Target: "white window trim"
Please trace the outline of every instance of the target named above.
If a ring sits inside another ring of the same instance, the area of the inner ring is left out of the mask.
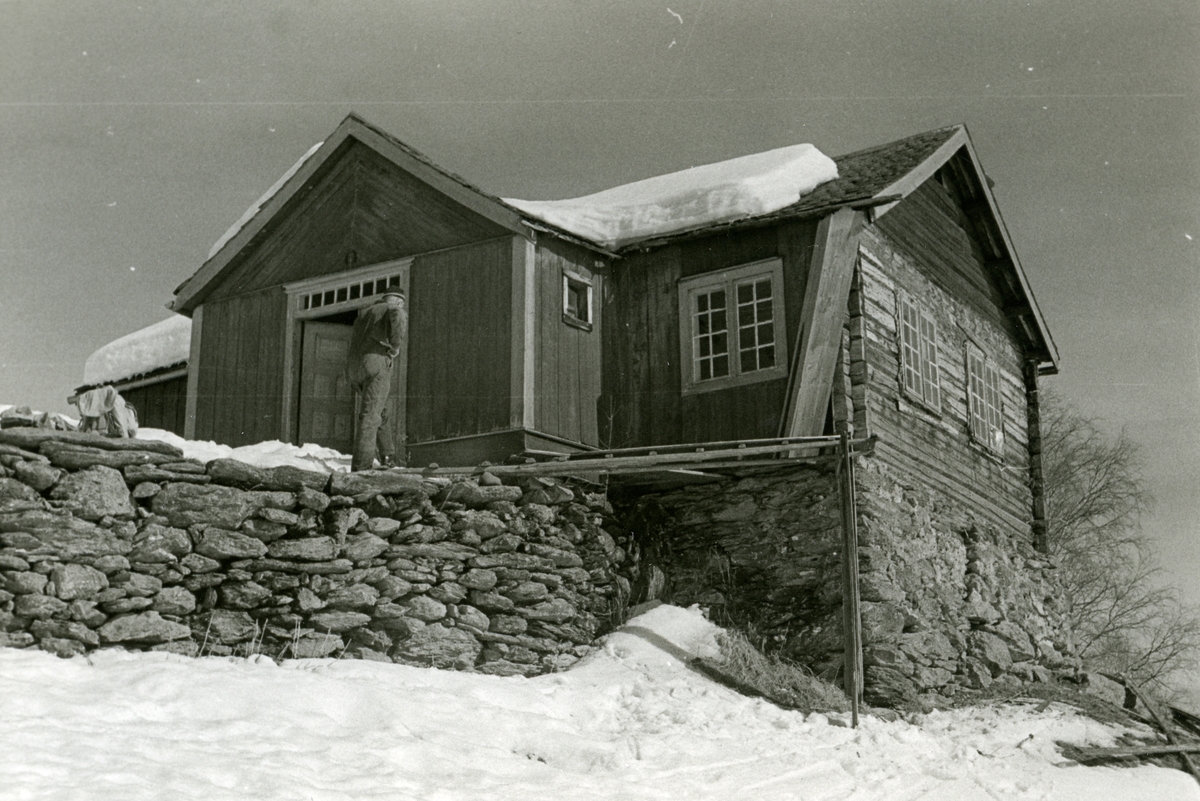
[[[391,291],[402,290],[407,294],[409,272],[413,259],[408,258],[373,265],[355,270],[317,277],[287,284],[283,288],[289,299],[289,308],[294,319],[309,319],[327,316],[368,306],[374,303],[380,293],[374,290],[371,295],[360,295],[356,298],[350,298],[350,286],[355,285],[359,286],[368,281],[395,279],[393,286],[388,287]],[[313,295],[328,292],[334,292],[334,301],[317,307],[304,308],[304,301]],[[347,297],[342,301],[337,300],[337,292],[345,288]]]
[[[1001,388],[1001,370],[983,349],[970,340],[966,340],[964,349],[966,386],[967,422],[971,440],[991,454],[998,456],[1002,455],[1005,442],[1003,398]],[[977,363],[982,370],[978,378],[981,392],[976,390],[976,374],[972,368]],[[995,383],[990,389],[994,404],[988,404],[989,380]]]
[[[588,331],[592,331],[594,323],[594,307],[593,295],[594,287],[592,279],[581,274],[564,268],[562,272],[562,291],[563,295],[562,308],[562,319],[565,324]],[[569,289],[571,282],[585,287],[585,305],[584,309],[585,317],[580,317],[572,314],[568,311],[569,305]]]
[[[898,380],[901,394],[913,402],[938,415],[942,412],[942,370],[937,321],[924,305],[903,291],[896,291],[896,339],[899,367]],[[910,366],[905,337],[906,320],[905,307],[911,308],[917,320],[915,351],[918,363]],[[911,370],[919,383],[919,388],[909,388],[908,379]]]
[[[772,258],[680,280],[678,285],[681,388],[683,396],[783,378],[788,375],[788,364],[782,259]],[[775,366],[742,374],[740,367],[735,285],[749,278],[759,278],[770,276],[772,287],[772,319],[774,331]],[[715,379],[701,380],[696,378],[693,348],[694,338],[694,298],[698,292],[723,285],[731,302],[727,307],[730,371],[728,376]]]

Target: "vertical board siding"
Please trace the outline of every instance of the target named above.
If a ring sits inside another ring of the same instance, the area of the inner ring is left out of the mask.
[[[351,268],[452,247],[501,235],[505,230],[433,189],[360,142],[350,141],[322,167],[243,251],[207,298],[218,299],[272,286],[335,273]]]
[[[186,400],[187,378],[183,376],[172,379],[131,389],[121,389],[120,393],[123,399],[134,406],[138,417],[139,426],[143,428],[160,428],[183,436],[186,417]]]
[[[680,279],[779,256],[783,263],[787,350],[789,357],[794,349],[817,222],[792,222],[691,240],[627,256],[614,264],[606,293],[601,438],[608,448],[776,436],[785,404],[786,378],[681,397],[682,370],[688,367],[680,364],[679,314],[678,285]]]
[[[283,335],[286,319],[286,297],[280,287],[205,303],[203,339],[201,345],[197,406],[197,437],[236,446],[277,438],[282,401]]]
[[[601,382],[601,348],[604,283],[603,277],[593,269],[596,256],[584,248],[544,236],[538,245],[536,263],[535,332],[535,403],[534,426],[536,430],[576,442],[596,446],[600,444],[597,423],[597,407]],[[568,270],[592,281],[592,331],[586,331],[563,322],[563,270]]]
[[[879,436],[878,457],[917,475],[934,487],[968,504],[997,525],[1022,531],[1030,520],[1032,499],[1028,483],[1028,425],[1020,345],[1008,328],[994,322],[999,313],[981,314],[976,307],[981,294],[965,297],[952,295],[925,264],[896,245],[881,227],[864,233],[861,264],[865,351],[870,377],[868,400],[872,432]],[[929,410],[902,389],[897,324],[897,291],[905,294],[936,320],[941,397],[940,410]],[[978,344],[1000,371],[1005,440],[1002,454],[997,456],[971,440],[969,426],[965,353],[967,340]]]
[[[511,322],[511,241],[504,238],[466,247],[416,257],[411,267],[409,313],[409,350],[407,436],[412,443],[506,429],[509,421]]]

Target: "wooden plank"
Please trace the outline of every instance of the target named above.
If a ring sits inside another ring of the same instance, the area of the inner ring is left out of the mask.
[[[679,301],[678,281],[682,275],[682,254],[680,248],[671,246],[656,252],[652,270],[647,272],[645,294],[647,332],[651,344],[647,411],[649,415],[649,442],[678,442],[682,437],[681,396],[682,368],[680,354],[680,316]]]
[[[842,559],[843,581],[843,632],[844,691],[851,700],[852,726],[857,729],[859,706],[863,690],[863,661],[859,574],[856,495],[853,458],[848,435],[842,431],[839,444],[838,486],[843,535]]]
[[[782,433],[791,436],[818,434],[823,430],[831,384],[833,367],[840,344],[840,334],[847,312],[847,302],[858,246],[858,236],[863,224],[863,214],[849,209],[841,209],[822,220],[818,229],[812,263],[810,267],[797,343],[793,356],[791,376],[792,387]]]
[[[1135,745],[1108,747],[1093,747],[1073,749],[1072,754],[1081,761],[1100,759],[1164,755],[1177,754],[1195,754],[1200,753],[1200,743],[1185,743],[1183,744],[1169,744],[1134,746]]]
[[[598,413],[597,407],[601,389],[602,361],[602,334],[605,322],[602,299],[605,291],[605,277],[599,273],[593,273],[593,330],[585,337],[581,337],[581,352],[578,360],[579,368],[578,376],[579,384],[578,396],[580,400],[580,441],[586,445],[599,446]]]
[[[1157,706],[1156,702],[1144,694],[1139,687],[1127,679],[1123,681],[1124,686],[1133,692],[1150,713],[1170,744],[1179,745],[1178,741],[1173,731],[1164,719]],[[1179,757],[1185,768],[1199,784],[1200,782],[1200,770],[1190,756],[1188,751],[1179,751]]]
[[[511,240],[510,312],[509,369],[510,403],[508,419],[509,426],[515,428],[531,428],[535,427],[536,379],[536,357],[535,350],[537,331],[536,306],[536,250],[533,241],[515,235]]]
[[[203,332],[204,308],[202,304],[193,311],[188,367],[185,414],[185,420],[182,432],[184,437],[188,439],[195,439],[197,432],[197,417],[199,409],[199,398],[201,359],[201,345]]]

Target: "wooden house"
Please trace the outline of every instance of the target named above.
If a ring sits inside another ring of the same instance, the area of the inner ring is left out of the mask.
[[[141,427],[163,429],[182,436],[185,431],[187,400],[187,373],[191,323],[186,317],[175,316],[114,340],[93,352],[85,362],[83,382],[67,402],[73,403],[76,396],[103,386],[113,386],[126,402],[134,407]]]
[[[1037,377],[1057,371],[1057,355],[964,126],[949,127],[835,158],[839,175],[780,210],[606,247],[476,188],[352,114],[233,229],[198,272],[178,287],[173,308],[194,320],[187,380],[186,435],[237,445],[273,438],[350,449],[354,402],[342,372],[352,317],[385,287],[402,287],[409,297],[409,346],[399,364],[391,418],[414,464],[471,465],[519,454],[822,434],[842,426],[878,436],[878,456],[1010,522],[1041,518],[1036,399]]]

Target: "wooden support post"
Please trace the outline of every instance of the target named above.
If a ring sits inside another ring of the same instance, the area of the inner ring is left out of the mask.
[[[793,353],[786,408],[780,430],[780,436],[814,436],[822,433],[830,398],[835,362],[842,343],[841,333],[847,315],[848,299],[858,251],[858,238],[864,223],[863,213],[843,208],[820,221],[804,295],[801,318],[797,331],[797,342]]]
[[[1024,364],[1024,378],[1027,401],[1028,440],[1029,458],[1030,484],[1032,498],[1032,532],[1034,548],[1044,553],[1049,552],[1049,522],[1045,499],[1045,486],[1043,466],[1043,452],[1040,415],[1040,397],[1038,381],[1038,366],[1036,361],[1030,360]]]
[[[847,433],[843,431],[840,437],[838,479],[843,532],[843,618],[844,640],[844,690],[851,700],[852,726],[856,728],[858,724],[859,709],[863,686],[863,665],[858,565],[854,463]]]

